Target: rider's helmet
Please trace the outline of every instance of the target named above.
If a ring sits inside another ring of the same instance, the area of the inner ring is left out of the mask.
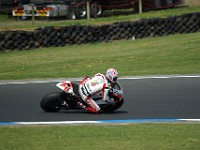
[[[118,77],[118,73],[116,69],[112,68],[110,68],[106,71],[106,75],[105,76],[110,82],[115,83],[116,82]]]

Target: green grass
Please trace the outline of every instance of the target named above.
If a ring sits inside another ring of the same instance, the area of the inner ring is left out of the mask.
[[[187,74],[200,74],[200,32],[189,34],[181,34],[163,37],[140,39],[133,41],[117,41],[106,43],[88,44],[49,48],[26,51],[18,51],[0,52],[0,80],[19,79],[48,78],[56,78],[79,77],[90,76],[97,72],[102,72],[103,74],[108,67],[115,67],[119,72],[120,76],[150,75]]]
[[[118,41],[107,43],[90,44],[69,46],[57,48],[46,48],[27,51],[16,51],[0,52],[0,80],[21,79],[74,77],[89,76],[97,72],[103,72],[109,67],[113,67],[119,70],[120,76],[175,74],[200,74],[200,33],[176,35],[164,37],[150,38],[132,41]],[[80,150],[92,149],[97,150],[101,149],[106,150],[114,149],[117,150],[171,150],[200,150],[200,124],[166,124],[138,124],[124,125],[94,126],[90,125],[86,126],[11,126],[0,126],[0,149],[5,150],[63,150],[67,149]],[[39,21],[33,26],[30,21],[21,21],[17,22],[0,14],[0,30],[13,29],[33,29],[40,26],[51,25],[90,24],[101,24],[110,23],[123,20],[135,20],[143,18],[156,17],[164,17],[186,13],[199,11],[199,7],[194,7],[190,8],[182,8],[148,12],[148,13],[103,18],[89,21],[85,20],[67,21]]]
[[[0,148],[3,150],[67,150],[65,149],[72,150],[86,150],[90,149],[97,150],[101,149],[106,150],[114,149],[115,150],[178,150],[200,150],[200,132],[198,132],[200,129],[200,124],[169,124],[143,124],[121,125],[99,126],[94,126],[90,125],[86,126],[44,126],[36,127],[38,126],[26,127],[0,127]]]
[[[130,15],[118,15],[105,17],[94,19],[92,19],[88,21],[87,19],[79,20],[62,20],[58,21],[52,20],[51,21],[44,19],[45,20],[37,19],[34,25],[32,25],[32,21],[31,20],[17,21],[17,18],[9,17],[8,17],[5,15],[0,15],[0,30],[10,30],[14,29],[27,30],[33,30],[36,28],[46,26],[59,26],[78,25],[76,24],[82,25],[87,24],[94,25],[105,24],[109,24],[114,22],[125,21],[136,20],[146,18],[154,18],[161,17],[159,18],[167,17],[175,15],[179,15],[187,13],[198,12],[200,12],[200,7],[198,6],[194,7],[179,7],[172,9],[161,10],[157,11],[153,11],[145,12],[141,14],[133,14],[131,9],[127,11],[130,11]]]

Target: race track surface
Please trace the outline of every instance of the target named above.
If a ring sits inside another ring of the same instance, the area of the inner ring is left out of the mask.
[[[200,78],[198,77],[193,78],[189,77],[180,78],[160,78],[132,79],[120,79],[119,81],[124,89],[125,99],[125,103],[120,109],[113,113],[101,114],[91,114],[84,111],[70,111],[54,113],[47,113],[42,110],[41,109],[39,104],[41,99],[45,94],[56,91],[61,91],[54,85],[57,83],[39,83],[17,84],[0,84],[0,122],[27,122],[50,121],[84,121],[107,120],[135,119],[148,119],[157,118],[155,119],[166,118],[200,119]]]

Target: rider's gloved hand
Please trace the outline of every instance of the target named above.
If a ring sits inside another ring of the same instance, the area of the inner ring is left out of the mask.
[[[109,93],[113,93],[113,89],[111,87],[109,90]]]
[[[114,99],[112,98],[110,98],[104,101],[108,102],[106,103],[114,104]]]

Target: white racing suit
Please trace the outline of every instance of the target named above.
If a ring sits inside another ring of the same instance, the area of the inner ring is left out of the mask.
[[[101,92],[102,92],[102,100],[105,101],[105,100],[108,101],[109,99],[108,94],[109,90],[108,86],[108,82],[106,78],[103,74],[97,73],[99,74],[95,74],[94,77],[90,78],[86,78],[81,81],[79,85],[79,93],[81,97],[89,106],[87,109],[89,112],[95,113],[99,112],[100,108],[96,103],[96,102],[90,97],[96,93]]]

